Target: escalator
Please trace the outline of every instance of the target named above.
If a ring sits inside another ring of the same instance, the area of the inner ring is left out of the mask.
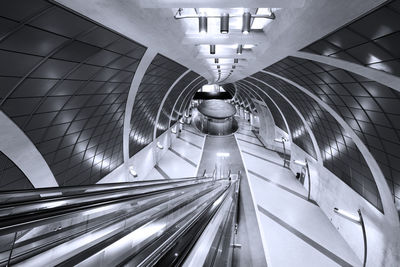
[[[158,180],[124,183],[106,184],[0,192],[0,266],[231,266],[235,233],[240,179],[239,174],[228,178],[197,177],[167,180]]]

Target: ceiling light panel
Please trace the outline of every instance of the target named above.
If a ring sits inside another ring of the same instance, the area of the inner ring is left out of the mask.
[[[229,31],[234,30],[240,31],[242,28],[242,16],[245,11],[249,11],[252,15],[258,10],[255,8],[248,9],[240,8],[230,8],[226,9],[218,8],[200,8],[196,9],[192,8],[184,8],[180,13],[184,16],[196,16],[203,15],[208,17],[207,21],[208,29],[207,34],[221,34],[220,29],[220,23],[221,21],[219,17],[224,13],[229,14]],[[187,34],[194,34],[199,33],[199,18],[188,18],[179,21],[184,25],[186,35]],[[178,9],[174,8],[176,9],[172,9],[174,15]],[[239,16],[237,17],[231,17],[233,16]],[[219,18],[214,18],[217,16]]]
[[[251,27],[251,29],[257,30],[261,30],[268,24],[273,21],[271,19],[263,18],[254,18]],[[258,8],[255,14],[258,15],[273,15],[271,14],[280,8],[273,8],[275,9],[267,8]]]

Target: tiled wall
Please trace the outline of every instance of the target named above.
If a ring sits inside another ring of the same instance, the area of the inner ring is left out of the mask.
[[[266,86],[263,84],[256,81],[251,81],[252,85],[247,80],[238,81],[241,83],[246,87],[251,87],[252,89],[253,90],[257,92],[265,103],[270,111],[274,119],[275,124],[281,129],[287,133],[288,133],[288,131],[286,125],[282,116],[277,107],[265,93],[263,90]],[[254,84],[256,84],[257,82],[257,86],[253,86],[252,84]]]
[[[310,135],[306,130],[304,125],[300,117],[289,103],[281,96],[271,88],[260,82],[254,79],[250,78],[244,79],[250,82],[263,89],[265,93],[269,95],[279,107],[287,121],[290,130],[292,135],[292,141],[311,156],[316,159],[317,158]],[[255,73],[254,77],[261,80],[265,76],[260,73]],[[253,88],[257,88],[254,85]]]
[[[400,125],[400,93],[390,88],[366,78],[344,70],[312,61],[290,57],[268,68],[269,70],[286,77],[308,89],[335,110],[352,128],[369,149],[379,164],[397,201],[400,200],[400,183],[399,179],[400,169]]]
[[[131,157],[151,142],[152,142],[156,116],[161,103],[164,96],[170,87],[181,74],[182,74],[188,69],[181,65],[159,54],[157,54],[147,69],[145,74],[142,80],[135,98],[130,125],[131,129],[129,139],[129,155]],[[163,128],[159,130],[165,131],[166,129]]]
[[[15,165],[13,161],[8,158],[5,154],[0,151],[0,191],[16,190],[23,189],[32,189],[33,187],[29,180],[23,172]]]
[[[400,72],[400,0],[394,0],[349,24],[339,29],[318,41],[306,47],[301,51],[337,58],[380,70],[399,76]]]
[[[144,47],[95,23],[46,1],[36,0],[17,1],[5,0],[0,2],[0,107],[28,136],[44,157],[60,186],[95,183],[122,163],[122,130],[126,99],[133,76],[140,60],[145,51]]]
[[[194,72],[192,71],[188,73],[176,84],[167,97],[161,112],[160,115],[158,123],[159,123],[160,127],[157,128],[157,137],[161,135],[169,126],[169,123],[172,110],[174,104],[176,100],[179,96],[182,91],[188,86],[197,78],[200,76]]]
[[[171,125],[177,121],[179,116],[180,116],[184,113],[183,112],[190,102],[191,99],[197,90],[198,91],[203,85],[207,84],[207,80],[206,80],[202,77],[198,79],[187,88],[186,89],[180,96],[176,101],[175,107],[173,113],[171,123]]]
[[[328,112],[309,96],[302,92],[294,86],[280,79],[270,75],[259,73],[259,78],[277,89],[287,97],[292,102],[305,118],[315,137],[320,149],[324,166],[352,188],[376,207],[382,210],[379,194],[373,177],[361,153],[355,145],[352,139],[348,136],[344,130]],[[271,70],[278,67],[274,65],[267,69]],[[284,65],[280,62],[279,64]]]

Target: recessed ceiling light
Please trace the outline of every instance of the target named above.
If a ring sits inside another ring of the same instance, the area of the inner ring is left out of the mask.
[[[243,14],[242,31],[243,34],[248,34],[250,32],[251,22],[251,16],[250,12],[244,12]]]
[[[206,32],[207,34],[207,17],[205,16],[200,16],[199,19],[199,33],[205,34]]]
[[[215,54],[216,48],[216,46],[214,45],[210,45],[210,54]]]
[[[237,50],[237,54],[239,55],[243,54],[242,53],[243,46],[242,45],[238,45]]]
[[[229,15],[228,13],[224,13],[221,15],[220,22],[220,32],[223,34],[227,34],[229,31]]]

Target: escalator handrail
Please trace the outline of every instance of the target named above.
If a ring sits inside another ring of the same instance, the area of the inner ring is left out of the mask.
[[[73,214],[92,209],[102,207],[109,205],[122,203],[127,201],[136,199],[141,197],[168,191],[175,190],[182,188],[186,188],[194,185],[186,185],[184,186],[171,188],[155,191],[150,193],[138,194],[105,201],[101,200],[95,201],[92,203],[88,203],[84,205],[76,205],[64,207],[58,207],[51,209],[46,209],[38,211],[32,214],[18,214],[18,216],[10,216],[8,220],[5,218],[0,221],[0,236],[5,234],[32,228],[32,227],[40,225],[44,223],[49,223],[59,221],[63,219],[67,218]],[[214,183],[209,181],[208,183]]]

